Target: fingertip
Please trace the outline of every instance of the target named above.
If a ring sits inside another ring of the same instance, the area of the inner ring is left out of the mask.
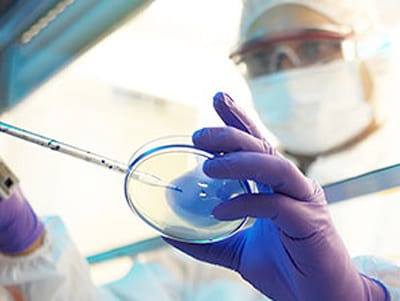
[[[214,101],[219,100],[223,100],[224,98],[223,94],[225,94],[221,91],[218,91],[214,96],[214,98],[213,96]]]
[[[217,92],[214,96],[213,98],[214,102],[214,107],[216,107],[216,108],[222,104],[229,105],[233,103],[234,102],[233,100],[227,93],[223,92]]]
[[[213,98],[215,102],[216,101],[226,101],[233,102],[233,100],[227,93],[220,91],[216,93]]]
[[[215,160],[217,158],[213,157],[215,158],[210,158],[203,163],[203,171],[208,177],[215,178],[220,178],[220,176],[218,174],[219,169],[220,167],[220,163]],[[217,168],[217,172],[215,171]]]
[[[194,145],[202,149],[210,150],[214,150],[217,141],[219,141],[223,140],[226,134],[227,129],[223,127],[205,127],[194,132],[192,136],[192,141]],[[222,147],[218,145],[218,148]],[[225,144],[224,142],[223,147]]]
[[[199,139],[200,135],[201,137],[202,131],[204,129],[198,129],[200,130],[196,130],[192,135],[192,140],[193,144],[197,145],[196,144],[196,143]]]
[[[192,140],[193,144],[197,146],[201,146],[204,142],[204,139],[206,139],[209,137],[210,133],[210,128],[202,128],[195,131],[192,136]]]
[[[219,92],[215,94],[213,98],[213,105],[214,109],[218,112],[219,111],[221,107],[225,106],[224,101],[223,92]]]

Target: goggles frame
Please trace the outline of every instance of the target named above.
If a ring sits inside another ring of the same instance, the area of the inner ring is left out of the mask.
[[[338,27],[336,26],[328,28],[326,26],[319,28],[301,29],[289,32],[279,32],[272,35],[260,35],[244,43],[238,47],[228,56],[236,65],[245,64],[243,58],[248,54],[254,51],[260,50],[269,45],[278,44],[288,42],[304,40],[336,41],[341,43],[341,49],[344,59],[348,60],[356,58],[356,45],[354,39],[354,33],[348,26],[342,26]],[[284,47],[284,45],[276,47]],[[302,66],[297,66],[294,68],[301,67]],[[271,72],[277,72],[278,70]]]

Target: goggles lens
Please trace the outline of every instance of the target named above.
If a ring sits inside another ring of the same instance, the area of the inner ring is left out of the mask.
[[[305,36],[297,36],[288,38],[269,40],[254,41],[245,45],[237,52],[230,56],[238,65],[242,66],[246,77],[252,78],[267,74],[298,68],[327,63],[340,59],[347,59],[349,51],[348,46],[350,40],[343,37]]]

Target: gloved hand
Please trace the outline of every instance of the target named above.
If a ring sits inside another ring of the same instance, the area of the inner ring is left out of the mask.
[[[245,194],[217,206],[213,212],[216,218],[223,220],[231,220],[248,216],[256,218],[255,223],[250,227],[222,241],[206,244],[191,244],[165,239],[171,244],[186,253],[200,260],[223,266],[236,271],[262,293],[275,300],[296,300],[317,301],[338,300],[342,301],[389,300],[386,289],[378,282],[358,273],[341,239],[335,229],[329,213],[322,188],[315,182],[307,178],[294,166],[265,141],[256,126],[226,94],[218,93],[214,98],[214,108],[228,127],[208,128],[197,131],[193,136],[193,141],[198,147],[215,152],[224,152],[224,155],[205,162],[203,166],[204,172],[213,178],[250,179],[259,184],[273,189],[274,194]]]
[[[30,206],[19,187],[17,187],[11,196],[7,199],[0,201],[0,252],[12,255],[24,251],[37,241],[44,231],[44,226]]]

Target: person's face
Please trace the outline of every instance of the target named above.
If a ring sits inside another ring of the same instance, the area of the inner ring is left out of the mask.
[[[294,153],[309,155],[319,154],[349,141],[366,126],[353,120],[364,120],[369,123],[369,107],[361,106],[357,113],[362,117],[354,118],[353,110],[361,98],[367,102],[371,99],[372,83],[363,62],[356,59],[356,39],[351,27],[336,23],[327,17],[306,7],[298,5],[281,5],[267,11],[251,24],[244,36],[244,42],[231,56],[239,65],[245,67],[243,71],[248,83],[255,107],[266,126],[281,142],[284,147]],[[349,114],[342,114],[343,125],[340,134],[331,117],[337,117],[329,112],[353,112]],[[312,134],[310,129],[316,129]]]

